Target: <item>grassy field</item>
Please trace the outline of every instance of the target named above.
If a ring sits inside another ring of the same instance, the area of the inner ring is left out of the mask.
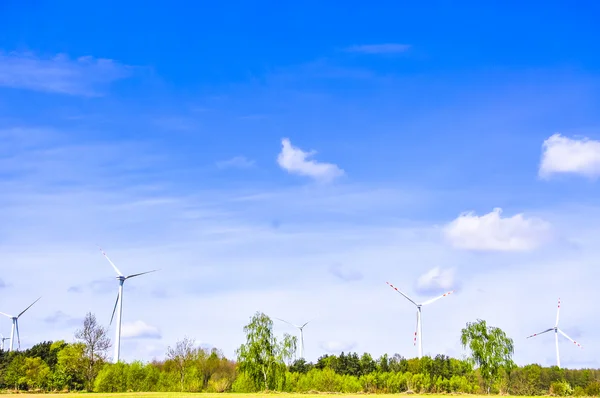
[[[328,395],[342,396],[345,398],[363,398],[367,395],[375,395],[373,394],[350,394],[332,393],[310,394],[301,394],[279,393],[278,392],[270,393],[243,394],[231,393],[220,394],[212,393],[162,393],[158,392],[156,393],[79,393],[57,394],[36,394],[22,393],[18,394],[27,397],[37,397],[42,398],[74,396],[87,396],[97,398],[113,397],[156,398],[162,397],[169,398],[190,398],[196,396],[201,396],[201,398],[223,398],[227,396],[231,398],[273,398],[277,396],[281,396],[281,398],[323,398]],[[401,397],[415,397],[415,394],[381,394],[382,397],[396,398]],[[427,394],[428,398],[444,397],[446,398],[450,395],[439,395]],[[0,393],[0,396],[17,396],[17,394],[5,393],[5,394]],[[483,396],[470,395],[467,397],[478,398]]]
[[[73,396],[88,396],[96,398],[115,397],[155,398],[163,397],[170,398],[190,398],[194,396],[200,396],[203,398],[223,398],[228,395],[231,398],[272,398],[275,396],[281,396],[287,398],[323,398],[324,396],[331,395],[343,396],[345,398],[363,398],[367,395],[373,394],[348,394],[332,393],[310,394],[297,394],[279,393],[275,392],[273,393],[239,394],[228,393],[224,394],[202,393],[113,393],[109,394],[97,393],[81,393],[59,394],[34,394],[24,393],[18,394],[30,397],[36,397],[43,398]],[[414,394],[381,394],[384,398],[412,397],[418,396]],[[427,394],[427,398],[448,397],[452,395],[447,394],[443,395]],[[490,396],[468,395],[460,394],[464,397],[479,398]],[[15,396],[16,394],[5,393],[5,394],[0,393],[0,396]]]
[[[342,396],[345,398],[363,398],[367,395],[373,394],[348,394],[332,393],[310,394],[298,394],[278,393],[274,393],[240,394],[227,393],[225,394],[201,393],[114,393],[110,394],[96,393],[81,393],[59,394],[19,394],[29,397],[37,397],[41,398],[73,396],[88,396],[96,398],[115,397],[156,398],[162,397],[171,398],[190,398],[194,396],[200,396],[203,398],[223,398],[228,395],[231,398],[272,398],[275,396],[282,396],[282,398],[322,398],[328,395],[333,395]],[[412,397],[418,396],[414,394],[381,394],[384,398]],[[452,396],[448,394],[442,395],[427,394],[426,398],[439,398]],[[460,394],[464,397],[479,398],[490,396],[468,395]],[[0,394],[0,396],[15,396],[15,394]]]
[[[121,397],[144,398],[157,398],[161,397],[170,398],[189,398],[201,396],[201,398],[274,398],[278,396],[281,398],[323,398],[329,395],[342,396],[345,398],[363,398],[367,395],[375,395],[373,394],[353,394],[331,393],[309,394],[285,393],[276,392],[270,393],[255,393],[251,394],[241,393],[187,393],[165,392],[149,392],[145,393],[141,392],[131,393],[87,393],[83,392],[69,393],[45,393],[39,394],[22,392],[20,393],[0,393],[0,397],[16,396],[37,397],[42,398],[75,396],[95,398]],[[383,396],[392,398],[405,397],[415,397],[415,394],[380,394]],[[440,395],[431,395],[427,394],[428,398],[443,397]],[[479,398],[479,396],[468,396],[474,398]],[[449,395],[443,396],[448,397]]]

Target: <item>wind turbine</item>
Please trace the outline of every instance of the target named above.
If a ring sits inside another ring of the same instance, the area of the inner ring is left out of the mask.
[[[584,348],[580,344],[573,340],[560,329],[558,327],[560,311],[560,306],[561,302],[559,297],[558,304],[557,313],[555,326],[546,330],[542,332],[537,333],[527,337],[527,339],[552,331],[554,331],[555,335],[556,354],[557,360],[557,365],[560,369],[559,345],[558,344],[558,333],[559,333],[579,347]]]
[[[155,270],[134,274],[128,276],[124,276],[121,272],[109,258],[104,251],[100,247],[100,250],[104,256],[115,270],[117,274],[116,278],[119,282],[119,287],[117,297],[111,318],[110,325],[111,325],[118,305],[119,309],[117,315],[116,338],[115,346],[114,363],[119,362],[120,354],[120,346],[121,332],[122,320],[123,298],[123,288],[124,282],[128,279],[138,276],[157,271]]]
[[[302,325],[301,326],[299,325],[293,324],[285,320],[279,318],[275,318],[292,326],[300,330],[301,341],[301,345],[300,349],[301,353],[301,359],[304,359],[304,344],[303,331],[304,327],[311,321],[308,321]]]
[[[414,345],[417,345],[417,338],[418,340],[418,357],[421,358],[422,356],[422,325],[421,316],[422,306],[430,304],[442,298],[454,293],[454,290],[447,292],[442,295],[424,302],[420,304],[418,304],[413,300],[394,286],[388,282],[386,282],[388,285],[403,296],[417,307],[417,321],[416,330],[414,336]]]
[[[9,347],[9,351],[13,351],[14,343],[15,331],[17,336],[19,350],[20,348],[20,337],[18,325],[18,319],[30,308],[38,301],[42,298],[40,297],[36,300],[24,310],[17,315],[18,316],[14,316],[4,313],[0,312],[0,314],[6,316],[12,320],[12,326]],[[6,338],[2,337],[2,345],[4,345],[4,339]]]
[[[5,347],[5,343],[3,343],[7,340],[10,340],[10,338],[7,338],[0,334],[0,341],[1,339],[0,350],[3,351],[4,351]]]

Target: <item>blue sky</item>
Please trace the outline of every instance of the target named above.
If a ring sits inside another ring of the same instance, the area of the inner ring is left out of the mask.
[[[560,327],[586,347],[580,351],[565,340],[560,347],[564,367],[600,367],[597,300],[600,150],[600,45],[594,19],[600,6],[590,3],[578,8],[558,3],[535,6],[437,2],[426,6],[393,2],[317,3],[230,2],[207,6],[190,2],[150,3],[99,3],[26,1],[0,3],[0,245],[2,312],[18,312],[41,294],[44,298],[20,321],[24,347],[45,339],[68,339],[87,310],[108,323],[117,288],[111,269],[95,246],[100,243],[120,269],[127,274],[160,267],[161,271],[125,284],[123,359],[162,357],[167,346],[188,334],[200,343],[217,346],[230,356],[243,340],[242,327],[256,310],[297,323],[315,319],[306,329],[306,356],[313,361],[322,353],[349,350],[413,355],[414,308],[384,284],[387,280],[420,300],[456,287],[457,293],[424,310],[424,353],[461,356],[458,334],[466,322],[481,318],[504,329],[516,340],[516,362],[555,363],[551,335],[525,341],[524,336],[553,326],[557,297],[564,301]],[[0,332],[7,335],[10,324],[0,319]],[[294,332],[277,323],[277,333]]]

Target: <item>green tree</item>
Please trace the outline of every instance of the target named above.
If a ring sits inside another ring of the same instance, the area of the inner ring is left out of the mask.
[[[74,343],[68,344],[57,353],[57,363],[53,377],[53,383],[54,387],[59,389],[78,390],[83,389],[85,382],[85,378],[87,367],[87,362],[85,354],[86,348],[84,343]]]
[[[26,357],[22,366],[22,372],[25,384],[27,384],[29,389],[41,389],[47,386],[50,374],[50,369],[48,365],[39,357]]]
[[[14,387],[15,390],[19,390],[20,386],[25,384],[24,369],[24,365],[26,357],[21,353],[15,352],[17,353],[11,353],[10,358],[10,362],[6,369],[4,373],[4,379],[6,384],[11,387]]]
[[[489,394],[491,386],[499,378],[501,368],[511,369],[514,365],[512,358],[514,351],[514,344],[512,339],[507,337],[506,333],[499,328],[488,326],[484,320],[478,320],[475,322],[469,322],[461,333],[461,343],[464,348],[469,348],[471,352],[471,359],[477,366],[484,383],[484,389]]]
[[[375,362],[370,354],[365,352],[360,358],[360,371],[362,375],[367,375],[372,373],[377,370],[377,366]]]
[[[257,312],[251,319],[250,323],[243,328],[246,335],[247,344],[242,344],[236,352],[238,359],[239,367],[241,371],[247,373],[257,386],[266,390],[273,390],[282,384],[285,379],[286,361],[291,360],[296,350],[297,338],[293,337],[288,334],[284,334],[283,340],[279,341],[273,334],[273,323],[271,319],[263,313]]]
[[[300,358],[295,361],[294,362],[289,368],[289,371],[293,373],[300,373],[305,374],[309,372],[314,366],[312,363],[308,363],[304,358]]]

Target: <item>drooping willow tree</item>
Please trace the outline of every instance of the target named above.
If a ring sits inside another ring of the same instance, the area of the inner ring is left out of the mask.
[[[478,320],[475,322],[469,322],[461,332],[461,343],[464,349],[469,348],[471,352],[471,359],[479,369],[482,378],[485,384],[485,391],[489,394],[491,387],[500,375],[500,371],[504,368],[508,370],[514,366],[512,359],[514,351],[514,342],[500,328],[488,326],[484,320]]]

